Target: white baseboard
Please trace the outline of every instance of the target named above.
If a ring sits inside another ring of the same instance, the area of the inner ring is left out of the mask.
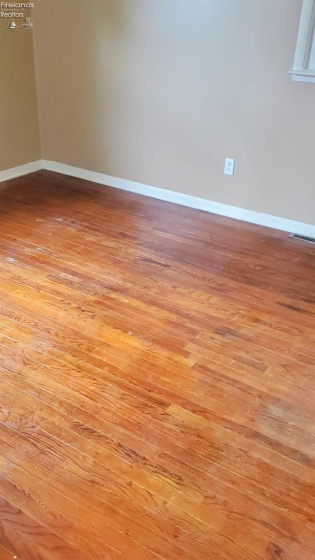
[[[31,162],[17,167],[8,169],[0,172],[0,182],[2,182],[28,174],[39,170],[43,168],[42,159],[37,161]]]
[[[147,185],[124,179],[122,179],[56,162],[44,160],[40,160],[32,162],[0,172],[0,183],[15,178],[43,169],[75,177],[111,187],[147,196],[169,202],[231,218],[287,232],[291,232],[306,236],[315,237],[315,225],[307,224],[272,215],[236,207],[176,192]]]
[[[122,179],[56,162],[43,160],[41,168],[90,181],[100,184],[143,195],[169,202],[178,204],[189,207],[255,224],[272,228],[287,232],[291,232],[306,236],[315,237],[315,225],[311,225],[267,214],[240,208],[212,201],[207,200],[160,188],[150,186],[124,179]]]

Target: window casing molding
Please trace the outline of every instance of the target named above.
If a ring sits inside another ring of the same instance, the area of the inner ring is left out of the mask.
[[[315,0],[304,0],[303,3],[300,23],[294,61],[293,68],[288,72],[292,75],[292,79],[296,81],[311,82],[315,83]]]

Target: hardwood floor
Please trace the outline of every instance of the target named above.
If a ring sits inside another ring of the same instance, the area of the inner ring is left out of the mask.
[[[239,222],[43,171],[7,183],[0,195],[0,560],[49,560],[315,560],[315,410],[315,284],[314,245],[288,239],[287,234]]]

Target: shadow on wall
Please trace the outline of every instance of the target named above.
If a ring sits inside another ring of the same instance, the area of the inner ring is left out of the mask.
[[[306,84],[293,84],[287,72],[292,65],[302,0],[275,0],[94,0],[42,0],[35,6],[35,39],[41,123],[43,158],[110,175],[230,205],[315,224],[314,170],[307,163],[312,158],[315,118],[313,90]],[[236,173],[232,179],[223,175],[224,157],[236,158]]]
[[[9,19],[0,17],[0,171],[8,169],[40,159],[40,147],[37,102],[32,31],[28,30],[24,31],[8,30]],[[30,13],[25,11],[25,17]]]
[[[38,41],[38,57],[40,84],[45,86],[45,98],[42,103],[44,157],[93,170],[150,184],[153,166],[160,176],[153,184],[173,189],[181,183],[176,170],[180,166],[182,175],[187,176],[187,183],[196,180],[195,166],[208,179],[215,162],[214,152],[221,126],[214,114],[224,120],[228,118],[220,109],[222,102],[222,87],[227,75],[221,68],[215,82],[209,71],[209,57],[217,47],[218,33],[213,31],[221,27],[223,6],[218,2],[175,0],[168,2],[140,0],[136,1],[122,0],[68,0],[62,7],[62,20],[58,8],[58,0],[53,3],[44,0],[37,9],[42,12],[40,28],[36,26],[36,31],[48,45],[49,51],[43,62]],[[55,84],[47,91],[52,73],[56,79]],[[227,24],[227,35],[233,27],[232,21]],[[50,26],[43,29],[44,15]],[[213,138],[205,143],[205,138],[210,132]],[[200,78],[205,75],[204,68],[207,72],[206,84]],[[255,37],[249,27],[250,41]],[[55,142],[56,137],[62,139],[59,145]],[[209,90],[213,98],[209,104]],[[236,93],[238,103],[242,96]],[[54,110],[56,119],[50,118]],[[226,53],[228,64],[231,55]],[[247,39],[243,37],[245,50]]]
[[[209,54],[216,50],[218,35],[212,31],[221,27],[224,8],[220,2],[174,0],[167,2],[140,0],[95,0],[91,10],[85,1],[80,3],[81,14],[77,20],[85,23],[78,28],[77,42],[86,38],[84,51],[78,69],[82,72],[81,107],[79,112],[82,116],[81,129],[78,136],[89,140],[85,145],[86,154],[84,167],[115,176],[152,184],[152,168],[158,175],[154,185],[174,189],[182,182],[177,171],[179,166],[189,185],[196,180],[196,166],[201,179],[208,182],[213,168],[216,164],[215,145],[219,140],[222,122],[228,118],[222,110],[222,89],[226,88],[227,73],[220,68],[215,83],[209,71]],[[234,99],[228,101],[230,106],[243,103],[243,95],[234,89]],[[82,161],[83,146],[75,146],[74,150]],[[249,41],[255,40],[255,32],[248,28]],[[245,54],[248,39],[243,35],[243,48]],[[206,68],[208,75],[205,84],[201,79]],[[232,21],[227,24],[227,35],[233,28]],[[230,62],[231,53],[226,53],[226,67]],[[194,39],[198,35],[198,43],[194,45]],[[233,69],[229,79],[233,80]]]

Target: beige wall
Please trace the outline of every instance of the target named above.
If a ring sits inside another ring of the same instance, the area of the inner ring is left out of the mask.
[[[35,44],[43,158],[53,160],[131,180],[241,207],[315,224],[315,174],[314,157],[315,135],[315,84],[293,83],[287,72],[292,65],[302,2],[298,0],[37,0],[35,11]],[[224,157],[236,158],[235,177],[223,176]]]
[[[36,90],[32,31],[11,31],[7,29],[8,19],[0,18],[0,171],[14,167],[40,159],[40,147]]]

